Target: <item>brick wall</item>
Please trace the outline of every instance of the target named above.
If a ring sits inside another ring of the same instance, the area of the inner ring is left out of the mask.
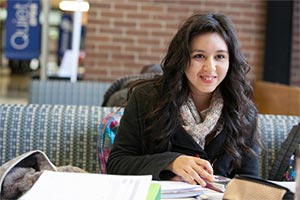
[[[261,0],[250,1],[248,0],[227,0],[225,1],[213,0],[145,0],[89,0],[91,7],[88,14],[88,21],[85,48],[87,56],[85,63],[85,79],[101,81],[111,81],[122,76],[137,73],[139,72],[143,65],[154,63],[160,63],[166,52],[167,46],[172,37],[176,32],[180,23],[195,12],[220,12],[229,16],[235,24],[242,46],[243,51],[249,62],[253,67],[250,74],[251,77],[260,80],[263,73],[265,21],[266,15],[266,2]]]
[[[293,34],[292,51],[291,70],[291,72],[290,77],[291,77],[290,81],[290,85],[295,86],[300,86],[300,30],[299,22],[300,16],[300,1],[295,1],[294,7],[293,28]]]

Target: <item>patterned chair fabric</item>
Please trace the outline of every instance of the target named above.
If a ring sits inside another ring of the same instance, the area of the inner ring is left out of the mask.
[[[24,105],[14,105],[0,104],[0,165],[17,156],[28,151],[37,149],[45,152],[51,161],[57,166],[68,165],[68,164],[79,167],[89,172],[95,173],[99,173],[98,147],[103,145],[109,149],[104,143],[98,144],[105,139],[102,136],[99,128],[102,120],[109,114],[118,110],[120,108],[114,107],[84,106],[64,105],[38,105],[34,104]],[[261,177],[267,178],[274,159],[282,144],[294,124],[300,123],[300,116],[268,115],[259,114],[258,127],[261,133],[263,142],[265,143],[266,152],[262,153],[261,158]]]
[[[111,84],[110,82],[100,82],[80,81],[73,83],[69,81],[59,80],[50,80],[44,81],[36,80],[32,80],[30,84],[29,104],[40,104],[63,105],[80,105],[97,106],[101,106],[103,102],[103,98],[106,91],[109,88]]]
[[[71,165],[79,167],[89,172],[96,173],[100,172],[97,158],[97,131],[100,120],[105,116],[117,108],[89,106],[75,106],[53,105],[5,105],[0,105],[0,165],[17,156],[28,151],[37,149],[45,152],[48,157],[56,166]]]

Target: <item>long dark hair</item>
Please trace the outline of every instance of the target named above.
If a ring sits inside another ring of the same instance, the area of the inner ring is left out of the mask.
[[[242,53],[236,32],[230,19],[222,14],[216,14],[211,13],[207,14],[196,14],[187,19],[170,42],[167,53],[161,64],[163,71],[163,75],[159,78],[146,81],[155,85],[159,92],[159,95],[154,97],[158,100],[152,112],[147,115],[146,119],[151,121],[146,130],[147,139],[146,143],[164,144],[168,144],[172,135],[175,131],[175,129],[180,122],[179,117],[179,109],[190,93],[187,78],[184,72],[186,68],[190,66],[190,61],[191,57],[190,46],[192,39],[196,36],[206,33],[217,33],[223,38],[227,45],[229,53],[229,69],[225,78],[221,83],[219,87],[224,100],[224,104],[221,118],[224,123],[223,129],[226,131],[227,135],[224,148],[233,158],[233,166],[238,168],[241,164],[241,151],[248,153],[255,153],[252,149],[248,147],[247,142],[252,132],[256,130],[257,111],[252,100],[253,90],[245,75],[250,71],[250,67]],[[256,136],[252,139],[257,140]]]

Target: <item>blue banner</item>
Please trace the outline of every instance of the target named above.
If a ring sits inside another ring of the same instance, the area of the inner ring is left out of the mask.
[[[68,13],[64,13],[62,16],[61,21],[59,28],[59,36],[57,53],[59,58],[62,58],[66,50],[71,49],[72,35],[73,26],[73,22],[72,15]]]
[[[7,8],[6,31],[6,35],[5,56],[9,59],[15,59],[28,60],[34,58],[39,58],[40,54],[41,32],[41,26],[39,21],[40,7],[40,0],[7,0]]]

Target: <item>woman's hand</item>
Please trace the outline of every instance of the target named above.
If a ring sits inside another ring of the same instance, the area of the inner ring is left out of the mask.
[[[206,182],[203,180],[214,181],[213,173],[213,169],[211,165],[207,160],[196,157],[182,155],[178,157],[172,162],[166,168],[176,174],[177,179],[182,179],[182,180],[191,184],[199,184],[204,187],[205,185],[206,187]]]

